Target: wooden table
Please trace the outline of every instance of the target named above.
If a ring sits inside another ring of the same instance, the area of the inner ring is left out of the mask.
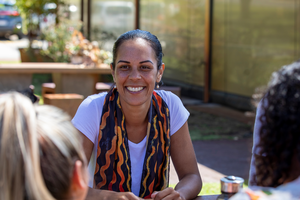
[[[193,200],[217,200],[217,197],[220,195],[202,195],[204,196],[199,196]]]
[[[95,85],[97,81],[98,83],[99,74],[110,74],[111,72],[109,65],[103,64],[98,67],[94,68],[89,68],[82,65],[77,65],[66,63],[49,63],[44,62],[40,63],[29,63],[7,64],[0,64],[0,92],[3,92],[11,90],[20,90],[28,88],[32,81],[32,74],[37,74],[52,73],[53,80],[56,85],[56,93],[75,93],[83,95],[85,97],[94,93],[95,93]]]

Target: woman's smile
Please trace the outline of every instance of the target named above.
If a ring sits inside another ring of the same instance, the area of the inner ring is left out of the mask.
[[[138,92],[143,90],[145,88],[143,87],[127,87],[125,88],[131,92]]]

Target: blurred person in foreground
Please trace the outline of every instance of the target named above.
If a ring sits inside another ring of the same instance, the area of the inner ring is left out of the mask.
[[[85,155],[83,151],[81,138],[78,132],[73,126],[68,115],[58,108],[51,106],[44,106],[34,105],[29,98],[17,92],[9,92],[0,95],[0,195],[0,199],[11,200],[34,200],[77,199],[82,200],[86,197],[88,178]]]
[[[86,98],[79,107],[75,116],[72,121],[75,127],[82,133],[85,151],[89,164],[90,174],[94,175],[91,179],[89,192],[86,199],[129,199],[152,198],[156,200],[165,199],[194,199],[201,190],[202,183],[193,146],[190,137],[187,120],[190,114],[182,103],[179,97],[169,91],[155,90],[161,81],[165,65],[162,61],[162,47],[157,37],[149,32],[140,30],[132,30],[121,35],[114,44],[113,53],[113,61],[111,65],[111,72],[116,86],[108,92],[92,95]],[[169,183],[169,173],[170,157],[172,158],[179,180],[175,188],[168,187]]]
[[[238,194],[234,199],[261,199],[300,199],[300,60],[289,65],[284,66],[279,70],[273,73],[267,89],[263,97],[258,106],[254,130],[254,134],[251,166],[250,167],[249,185],[250,189],[246,189],[243,193]],[[245,195],[244,198],[240,195]]]

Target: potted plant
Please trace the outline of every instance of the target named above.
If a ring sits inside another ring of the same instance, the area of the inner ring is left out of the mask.
[[[64,62],[76,64],[81,64],[87,67],[98,67],[101,63],[110,64],[112,61],[112,56],[111,52],[100,49],[98,42],[95,41],[91,42],[85,38],[81,32],[79,31],[81,27],[81,23],[74,23],[67,19],[61,19],[61,23],[49,27],[42,31],[43,37],[47,44],[45,48],[41,50],[41,54],[45,56],[49,57],[55,62]]]
[[[54,24],[50,26],[45,28],[42,32],[41,35],[43,39],[46,43],[45,47],[40,51],[42,55],[46,56],[50,58],[55,62],[67,62],[67,63],[71,61],[71,58],[69,53],[66,49],[67,45],[71,42],[73,32],[78,30],[81,28],[81,24],[82,23],[78,22],[75,23],[65,18],[61,18],[59,24]]]

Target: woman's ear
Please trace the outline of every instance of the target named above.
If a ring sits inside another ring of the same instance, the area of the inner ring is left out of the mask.
[[[81,196],[83,200],[84,199],[87,193],[88,189],[88,175],[87,168],[84,166],[83,165],[82,161],[78,160],[77,160],[74,165],[74,167],[72,179],[70,190],[70,196]]]
[[[113,63],[110,64],[111,72],[111,73],[113,77],[114,83],[115,83],[114,71],[113,64]]]
[[[159,70],[158,69],[157,78],[156,82],[159,83],[161,81],[163,73],[165,69],[165,65],[163,62]]]

